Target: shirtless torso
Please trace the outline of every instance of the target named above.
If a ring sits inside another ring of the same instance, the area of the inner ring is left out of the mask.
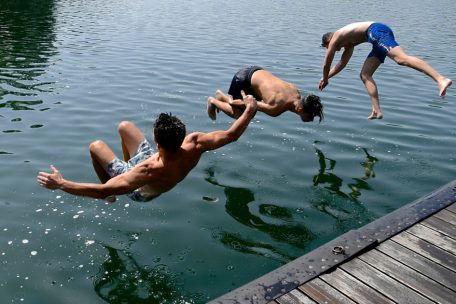
[[[277,77],[265,70],[258,70],[252,75],[251,86],[257,96],[261,97],[261,102],[274,108],[273,116],[279,115],[293,108],[295,104],[301,99],[301,94],[294,85]],[[262,105],[258,103],[258,110],[262,111]]]

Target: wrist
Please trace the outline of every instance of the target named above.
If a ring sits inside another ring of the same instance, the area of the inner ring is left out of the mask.
[[[66,180],[62,178],[60,182],[58,184],[58,189],[63,190],[64,186],[64,185],[66,182]]]

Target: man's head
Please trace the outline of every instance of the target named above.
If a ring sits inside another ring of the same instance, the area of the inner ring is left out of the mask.
[[[154,136],[156,143],[166,150],[171,152],[176,151],[180,148],[184,139],[186,135],[186,128],[183,122],[176,117],[166,113],[161,113],[156,120],[154,124]]]
[[[335,32],[328,32],[324,34],[323,33],[321,46],[327,48],[332,37],[334,33]]]
[[[324,116],[323,111],[323,105],[321,104],[320,97],[312,94],[308,94],[310,95],[307,95],[302,98],[297,112],[298,114],[304,122],[309,122],[313,121],[315,116],[319,116],[319,122],[323,121]]]

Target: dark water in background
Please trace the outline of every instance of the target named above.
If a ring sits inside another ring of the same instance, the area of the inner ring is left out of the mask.
[[[75,1],[59,0],[26,1],[0,0],[0,222],[0,292],[2,303],[127,303],[205,302],[272,270],[351,229],[361,226],[430,192],[455,178],[456,88],[449,89],[446,99],[439,99],[436,85],[424,75],[396,65],[388,59],[376,74],[385,120],[368,122],[370,103],[358,75],[369,48],[368,44],[359,46],[347,68],[321,93],[317,92],[324,52],[319,46],[321,34],[354,21],[376,20],[391,24],[398,41],[409,53],[423,58],[444,75],[456,80],[455,55],[451,48],[456,45],[455,1],[432,1],[386,1],[382,4],[359,1],[181,1]],[[303,92],[319,93],[325,105],[326,118],[323,123],[303,124],[292,112],[273,119],[259,112],[243,137],[236,143],[205,155],[198,166],[172,191],[147,204],[134,204],[123,197],[114,205],[41,189],[35,183],[36,173],[54,163],[68,179],[96,182],[87,147],[92,140],[102,138],[121,153],[115,125],[123,119],[132,120],[147,133],[158,112],[171,112],[184,120],[189,131],[209,131],[227,128],[233,120],[220,114],[214,124],[205,113],[206,98],[218,88],[226,91],[234,73],[245,64],[256,64],[297,85]]]

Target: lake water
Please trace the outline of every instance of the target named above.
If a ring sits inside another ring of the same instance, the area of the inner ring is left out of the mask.
[[[456,137],[456,88],[450,88],[445,99],[439,98],[435,82],[420,73],[397,65],[388,59],[375,75],[379,88],[385,119],[369,122],[370,102],[358,75],[370,45],[359,45],[345,71],[331,80],[324,93],[317,90],[325,50],[319,47],[321,34],[355,21],[376,20],[391,24],[398,41],[410,54],[423,58],[444,75],[456,80],[456,54],[451,48],[456,45],[455,2],[451,0],[387,1],[376,2],[354,1],[258,0],[254,1],[184,0],[26,1],[0,0],[0,204],[0,296],[3,303],[203,303],[254,279],[302,255],[349,230],[362,226],[418,198],[455,179]],[[321,123],[303,123],[291,112],[273,119],[259,112],[239,141],[216,151],[205,154],[195,169],[173,190],[146,204],[134,203],[122,196],[115,205],[39,188],[35,181],[36,173],[54,164],[69,180],[98,182],[89,158],[88,144],[95,139],[103,139],[121,154],[116,127],[121,120],[132,120],[149,135],[152,123],[159,112],[172,112],[185,122],[189,131],[210,131],[228,128],[233,120],[221,113],[214,123],[206,115],[206,99],[219,88],[226,91],[234,73],[246,64],[260,65],[306,92],[319,93],[325,106],[325,120]]]

